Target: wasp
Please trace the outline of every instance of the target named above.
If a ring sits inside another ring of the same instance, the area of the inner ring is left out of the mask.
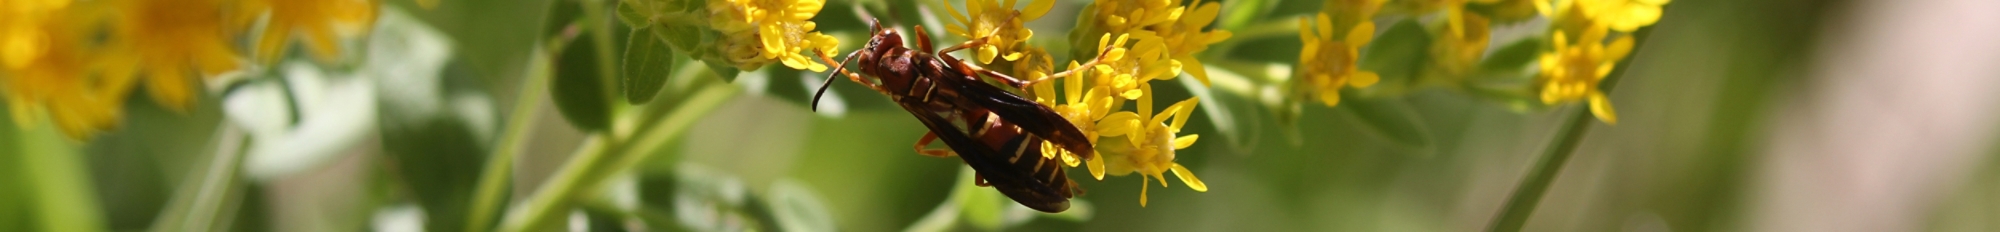
[[[1065,211],[1069,206],[1068,200],[1083,190],[1067,177],[1061,159],[1041,156],[1044,143],[1050,143],[1085,160],[1095,158],[1092,144],[1077,127],[1050,108],[985,82],[991,79],[1018,89],[1038,81],[1068,75],[1067,71],[1039,80],[1024,80],[969,64],[948,53],[983,44],[984,40],[976,39],[935,51],[929,36],[920,25],[914,28],[917,49],[907,48],[896,30],[882,28],[880,20],[871,25],[871,37],[865,46],[849,54],[838,63],[820,53],[821,60],[837,64],[813,98],[814,107],[836,76],[844,74],[851,80],[886,95],[924,124],[930,131],[921,137],[913,147],[919,154],[937,157],[958,156],[978,173],[978,184],[983,187],[992,187],[1017,202],[1032,209],[1051,213]],[[855,62],[860,73],[875,77],[870,79],[844,69],[848,62]],[[941,139],[950,149],[928,149],[929,144]]]

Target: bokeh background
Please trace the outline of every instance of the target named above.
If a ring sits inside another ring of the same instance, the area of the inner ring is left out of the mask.
[[[1205,139],[1177,156],[1209,185],[1209,192],[1180,187],[1151,189],[1148,205],[1139,205],[1139,179],[1071,176],[1089,191],[1071,213],[1057,216],[1035,214],[977,187],[987,201],[964,202],[960,160],[916,156],[908,146],[927,130],[905,112],[856,84],[835,81],[831,113],[810,111],[803,101],[820,76],[768,67],[730,82],[745,90],[693,124],[679,139],[592,194],[604,195],[568,217],[567,228],[593,230],[747,230],[772,219],[785,221],[783,230],[890,231],[912,229],[976,230],[1205,231],[1483,231],[1578,105],[1538,109],[1517,107],[1445,89],[1421,89],[1402,95],[1350,99],[1339,108],[1307,106],[1296,124],[1281,123],[1252,99],[1221,97],[1198,113],[1187,130]],[[2000,45],[2000,2],[1976,0],[1676,0],[1636,52],[1613,97],[1622,117],[1618,124],[1593,126],[1524,227],[1532,231],[2000,231],[2000,154],[1993,131],[1999,129]],[[456,219],[516,99],[533,63],[551,0],[448,0],[431,9],[406,1],[387,1],[361,55],[369,61],[337,67],[287,63],[265,71],[288,81],[253,81],[204,94],[189,112],[170,111],[145,101],[130,101],[121,127],[86,141],[67,140],[55,131],[0,124],[0,231],[176,230],[176,225],[210,223],[212,230],[255,231],[441,230],[426,224]],[[587,141],[554,107],[540,107],[515,165],[510,198],[527,196]],[[867,31],[848,1],[831,1],[816,20],[851,50]],[[1222,58],[1251,60],[1290,56],[1298,44],[1295,33],[1231,38],[1274,45],[1239,48]],[[1050,17],[1029,25],[1058,39],[1085,1],[1061,0]],[[1281,0],[1257,22],[1287,22],[1314,12],[1320,1]],[[276,103],[257,99],[286,98],[285,87],[315,91],[320,97]],[[236,167],[212,154],[249,150]],[[1196,94],[1179,87],[1159,89],[1165,100]],[[1536,29],[1500,27],[1495,41]],[[921,24],[922,15],[899,15],[897,25]],[[1384,131],[1380,116],[1402,123]],[[303,82],[297,76],[338,76]]]

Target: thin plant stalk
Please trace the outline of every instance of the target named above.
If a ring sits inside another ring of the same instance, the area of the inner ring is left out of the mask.
[[[1545,151],[1531,168],[1529,173],[1517,186],[1494,219],[1487,230],[1494,232],[1513,232],[1520,231],[1569,159],[1595,120],[1587,106],[1579,106],[1575,113],[1571,114]],[[1638,49],[1643,45],[1653,28],[1647,27],[1630,34],[1635,40],[1630,55],[1616,64],[1613,71],[1599,85],[1600,90],[1608,95],[1625,72],[1629,70],[1630,64],[1636,57]]]
[[[624,140],[637,143],[625,144],[607,140],[600,135],[575,155],[547,182],[541,186],[521,204],[508,212],[500,231],[526,231],[542,228],[563,210],[567,210],[583,193],[600,184],[612,174],[625,170],[664,148],[666,143],[677,139],[699,119],[734,97],[739,90],[730,85],[717,84],[703,88],[672,111],[653,128],[636,128],[632,139]]]
[[[478,181],[465,228],[467,232],[488,231],[494,216],[503,204],[504,194],[512,173],[511,168],[532,128],[536,113],[542,106],[542,97],[546,92],[548,80],[551,75],[549,68],[548,55],[537,51],[536,59],[532,63],[527,77],[523,79],[513,110],[509,113],[506,126],[496,149],[488,157]]]

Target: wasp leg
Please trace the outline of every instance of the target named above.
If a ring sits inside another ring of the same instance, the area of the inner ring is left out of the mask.
[[[921,155],[936,157],[949,157],[953,156],[952,150],[946,149],[928,149],[929,144],[933,142],[937,139],[937,134],[930,132],[928,132],[918,140],[913,147],[916,152]]]
[[[1078,66],[1074,69],[1067,70],[1034,80],[1027,81],[1027,84],[1039,83],[1040,82],[1052,79],[1064,77],[1075,74],[1075,72],[1083,70],[1089,70],[1098,64],[1102,63],[1104,56],[1110,52],[1110,49],[1104,49],[1100,48],[1101,52],[1089,61]]]
[[[977,174],[976,172],[975,177],[975,185],[979,187],[989,187],[992,185],[989,183],[984,179],[982,174]]]
[[[934,47],[930,37],[927,31],[920,25],[916,25],[913,32],[918,46],[922,51],[933,51]]]

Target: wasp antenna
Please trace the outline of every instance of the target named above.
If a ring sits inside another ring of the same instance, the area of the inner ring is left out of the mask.
[[[816,92],[811,102],[811,108],[813,111],[817,111],[817,104],[836,76],[847,71],[844,69],[845,63],[852,60],[859,51],[858,50],[852,53],[851,53],[843,60],[835,64],[834,70],[831,70],[823,83]],[[825,53],[816,51],[819,57],[826,62],[833,63],[831,58],[827,57]]]

